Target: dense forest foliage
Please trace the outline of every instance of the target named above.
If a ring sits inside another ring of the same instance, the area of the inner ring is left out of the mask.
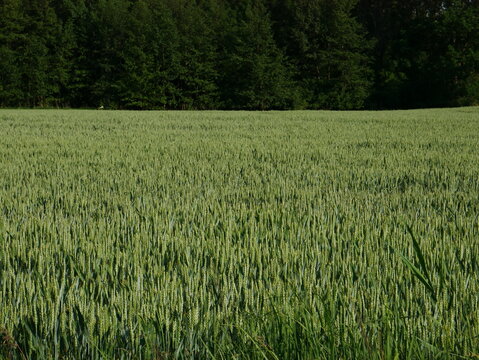
[[[425,0],[84,0],[0,0],[0,107],[99,107],[122,109],[376,109],[470,105],[479,103],[479,2],[475,0],[447,1]]]

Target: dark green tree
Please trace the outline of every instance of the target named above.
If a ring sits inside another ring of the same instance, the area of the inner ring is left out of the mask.
[[[437,24],[433,44],[440,47],[436,52],[440,56],[430,59],[437,65],[433,67],[435,76],[441,78],[444,102],[435,105],[479,105],[479,3],[471,1],[452,1],[442,13]]]
[[[382,0],[361,0],[358,10],[359,16],[367,28],[370,35],[376,39],[376,45],[374,51],[374,61],[375,82],[371,105],[376,108],[400,108],[446,106],[475,103],[477,81],[477,55],[478,2],[465,0],[455,1],[424,0],[396,1],[390,2]]]
[[[66,60],[69,49],[65,40],[63,24],[59,21],[51,0],[18,0],[3,0],[1,4],[2,15],[0,22],[0,47],[2,67],[2,76],[0,88],[2,103],[10,105],[35,107],[44,106],[60,105],[62,87],[67,81],[68,64]]]
[[[122,75],[120,82],[121,106],[134,109],[153,109],[176,108],[178,105],[180,94],[175,84],[180,68],[179,35],[171,11],[164,2],[153,0],[139,0],[131,5],[129,21],[123,26],[127,36],[121,53],[121,65],[119,69]]]
[[[0,0],[0,106],[49,107],[53,106],[126,108],[132,109],[287,109],[304,107],[318,109],[401,108],[469,105],[479,103],[479,1],[472,0],[205,0]]]
[[[297,101],[296,87],[291,78],[292,72],[282,52],[277,46],[274,40],[268,11],[260,1],[245,1],[232,7],[232,11],[230,27],[226,31],[223,38],[222,73],[221,85],[224,104],[227,108],[250,109],[279,109],[296,107]]]
[[[297,71],[297,79],[303,90],[303,95],[307,100],[311,108],[347,109],[362,108],[370,93],[371,79],[369,51],[371,44],[359,22],[352,15],[357,1],[351,0],[300,0],[296,1],[286,0],[276,0],[271,4],[274,17],[277,42],[286,49],[288,56],[292,59]]]
[[[21,10],[22,8],[20,0],[0,0],[0,28],[0,106],[17,106],[21,104],[23,100],[23,95],[21,89],[21,83],[20,68],[17,61],[19,54],[20,45],[24,42],[23,25],[21,19],[23,15]]]
[[[177,75],[174,82],[177,92],[175,108],[184,109],[201,109],[214,108],[218,106],[218,89],[217,85],[218,75],[216,64],[218,60],[217,43],[215,39],[214,27],[212,24],[215,20],[210,9],[206,6],[201,6],[194,2],[187,0],[173,0],[167,1],[174,18],[178,36],[177,60],[178,59]]]

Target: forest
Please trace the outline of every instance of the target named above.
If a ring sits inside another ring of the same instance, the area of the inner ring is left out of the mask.
[[[111,0],[0,0],[0,107],[53,108],[158,109],[231,109],[235,110],[306,109],[390,109],[479,105],[479,2],[475,0],[438,1],[434,0]]]

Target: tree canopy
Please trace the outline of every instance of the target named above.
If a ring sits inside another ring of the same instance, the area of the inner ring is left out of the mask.
[[[0,107],[104,107],[116,109],[360,109],[406,108],[469,105],[479,104],[479,2],[475,0],[419,0],[397,1],[372,0],[71,0],[0,0]]]

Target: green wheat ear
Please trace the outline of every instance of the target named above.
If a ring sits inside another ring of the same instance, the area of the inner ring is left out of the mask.
[[[146,112],[26,111],[0,110],[0,330],[0,359],[8,359],[30,359],[162,359],[252,359],[379,359],[390,360],[479,358],[479,313],[476,296],[479,292],[478,189],[479,108],[385,112],[207,112]]]

